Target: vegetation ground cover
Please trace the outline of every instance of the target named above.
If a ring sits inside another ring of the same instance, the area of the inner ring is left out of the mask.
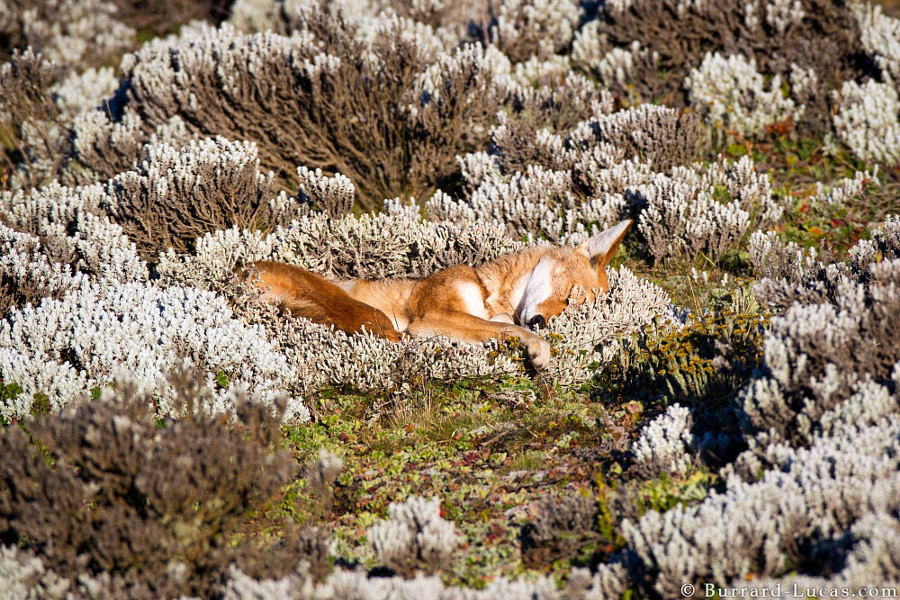
[[[15,598],[496,598],[671,598],[686,584],[761,590],[779,583],[832,589],[871,586],[890,591],[900,583],[900,347],[893,333],[900,327],[900,28],[891,7],[816,0],[716,4],[672,1],[443,3],[242,1],[171,11],[172,23],[151,3],[73,1],[50,22],[50,3],[6,5],[0,0],[0,153],[0,448],[0,583]],[[538,242],[572,244],[624,217],[636,223],[613,262],[609,297],[568,311],[542,332],[554,351],[550,370],[535,372],[513,342],[472,348],[441,339],[393,344],[368,336],[348,336],[277,312],[231,279],[232,268],[248,260],[280,259],[335,278],[420,276],[457,262],[479,263]]]

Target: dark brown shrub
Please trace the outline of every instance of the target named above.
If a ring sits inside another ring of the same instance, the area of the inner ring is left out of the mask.
[[[297,471],[289,454],[278,450],[280,421],[269,406],[244,402],[236,415],[210,415],[194,412],[192,401],[201,391],[188,372],[179,374],[172,380],[185,396],[185,418],[159,427],[153,422],[147,398],[124,385],[112,398],[98,399],[56,415],[44,415],[27,422],[24,430],[13,426],[0,435],[0,449],[5,457],[0,474],[0,543],[13,544],[36,553],[46,567],[69,579],[84,574],[111,578],[114,587],[134,598],[176,597],[185,593],[208,597],[225,578],[230,564],[253,568],[261,577],[287,573],[303,558],[323,561],[318,534],[294,532],[273,556],[264,545],[249,539],[236,546],[229,542],[239,531],[247,510],[273,498]],[[314,550],[312,557],[299,553]]]
[[[72,153],[69,174],[75,183],[86,184],[107,180],[127,171],[134,170],[141,161],[144,148],[150,140],[150,134],[144,131],[140,119],[129,114],[117,122],[112,122],[105,111],[98,110],[85,112],[76,119],[72,129]],[[172,143],[176,142],[165,135],[160,141]]]
[[[435,29],[442,28],[458,37],[460,42],[471,41],[485,41],[484,33],[489,25],[491,17],[490,10],[493,3],[488,0],[462,0],[455,2],[411,2],[404,0],[389,0],[388,4],[399,16],[412,19],[430,26]]]
[[[9,62],[0,66],[0,82],[3,92],[0,96],[0,160],[8,173],[15,173],[15,187],[38,185],[45,178],[56,173],[69,149],[68,141],[59,135],[55,121],[59,120],[60,112],[53,100],[50,88],[59,77],[59,70],[39,54],[29,50],[22,52],[15,51]]]
[[[550,496],[545,497],[533,505],[533,518],[524,526],[521,534],[523,558],[526,564],[533,568],[547,565],[561,558],[571,559],[587,544],[600,538],[599,534],[592,529],[597,512],[594,498],[577,493],[571,493],[558,498]]]
[[[695,114],[681,112],[677,110],[650,104],[643,104],[636,107],[596,117],[586,122],[572,133],[570,144],[587,148],[599,143],[611,144],[627,158],[637,158],[651,163],[655,171],[666,172],[674,166],[688,165],[697,158],[700,148],[699,144],[701,131],[699,119]]]
[[[158,36],[170,33],[182,25],[195,20],[202,20],[217,24],[222,22],[228,15],[233,0],[179,0],[162,2],[158,0],[111,0],[117,9],[116,18],[144,35],[151,34]]]
[[[608,41],[614,46],[626,48],[636,40],[657,56],[657,63],[644,65],[647,69],[634,74],[633,81],[658,81],[647,100],[662,100],[679,108],[686,104],[682,83],[688,72],[699,65],[706,53],[741,54],[754,59],[764,75],[782,74],[786,81],[791,64],[815,70],[825,90],[808,104],[805,120],[821,127],[828,125],[822,119],[827,113],[827,90],[840,88],[841,82],[870,74],[871,70],[861,46],[859,25],[848,3],[841,0],[802,0],[803,19],[779,26],[767,17],[767,10],[775,4],[764,0],[697,3],[680,0],[636,0],[629,2],[607,3],[600,15]],[[748,8],[756,18],[756,26],[749,25]]]
[[[148,147],[145,159],[136,170],[123,173],[110,180],[104,208],[112,219],[122,227],[145,260],[154,260],[160,251],[170,248],[182,253],[192,248],[194,241],[205,233],[234,226],[253,229],[268,222],[271,178],[259,173],[259,161],[253,144],[218,139],[193,142],[180,150],[167,144]]]
[[[572,40],[576,28],[581,17],[578,3],[573,0],[507,0],[489,3],[491,20],[487,33],[487,38],[500,49],[515,63],[524,62],[535,56],[540,60],[564,53]]]
[[[491,70],[478,47],[466,47],[449,56],[434,57],[434,50],[409,36],[400,21],[388,25],[370,41],[357,40],[355,28],[342,20],[313,11],[304,14],[301,24],[318,42],[267,35],[241,36],[229,28],[207,33],[204,39],[162,51],[150,49],[138,54],[135,63],[127,68],[131,110],[140,116],[145,127],[156,127],[178,113],[192,133],[250,140],[258,144],[262,164],[292,189],[296,184],[295,170],[299,165],[345,174],[357,185],[361,207],[369,209],[384,198],[426,195],[455,171],[454,156],[469,148],[483,146],[487,137],[486,125],[497,109]],[[422,75],[431,64],[428,78]]]
[[[511,92],[505,102],[510,113],[499,116],[501,127],[492,129],[492,149],[500,158],[500,166],[505,173],[525,172],[527,166],[532,164],[559,170],[571,169],[573,164],[544,146],[534,143],[539,131],[543,129],[565,136],[580,123],[588,120],[598,113],[605,114],[613,111],[613,99],[611,95],[581,75],[571,74],[560,80],[549,78],[535,87],[521,86]]]

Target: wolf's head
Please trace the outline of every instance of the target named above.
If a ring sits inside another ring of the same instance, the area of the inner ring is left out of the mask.
[[[529,276],[524,292],[516,311],[521,325],[544,327],[549,319],[562,313],[570,300],[584,302],[606,292],[608,288],[606,267],[633,221],[625,220],[586,241],[576,248],[561,247],[549,250],[542,256]]]

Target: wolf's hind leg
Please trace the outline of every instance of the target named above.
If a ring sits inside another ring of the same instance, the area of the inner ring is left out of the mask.
[[[250,283],[262,290],[264,300],[277,304],[295,316],[307,318],[315,322],[332,326],[347,333],[356,333],[364,330],[392,341],[399,341],[400,334],[394,327],[392,322],[382,311],[352,298],[339,286],[323,277],[292,265],[267,261],[261,261],[251,265],[251,270],[246,271]],[[253,279],[253,271],[258,271],[259,279]]]

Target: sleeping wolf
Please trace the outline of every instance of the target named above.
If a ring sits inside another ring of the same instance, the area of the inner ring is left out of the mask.
[[[293,314],[349,332],[357,332],[363,329],[397,342],[403,333],[417,337],[440,335],[465,342],[478,343],[494,339],[519,338],[535,368],[542,369],[548,364],[550,353],[548,344],[528,328],[546,325],[547,320],[563,311],[570,300],[582,302],[607,291],[608,285],[605,269],[633,221],[625,220],[586,241],[576,248],[546,246],[503,256],[477,267],[462,264],[443,269],[421,279],[332,281],[295,266],[267,261],[254,262],[243,272],[263,293],[263,299],[278,304]]]

